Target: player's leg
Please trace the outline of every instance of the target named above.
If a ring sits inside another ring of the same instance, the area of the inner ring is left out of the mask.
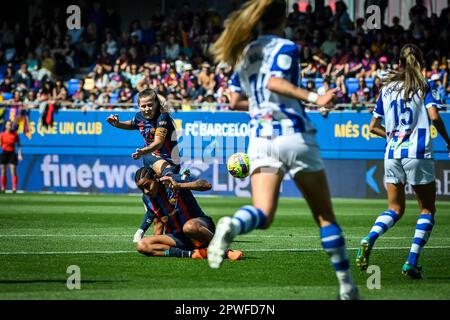
[[[356,262],[358,267],[362,270],[366,270],[369,265],[369,259],[371,251],[377,239],[395,225],[395,224],[403,216],[405,209],[405,196],[404,185],[406,181],[406,174],[399,159],[385,159],[385,178],[387,185],[388,209],[379,215],[369,233],[369,234],[360,241],[360,246],[357,252]]]
[[[16,164],[12,163],[14,164],[10,164],[10,168],[12,183],[12,190],[14,194],[17,190],[18,179],[17,172],[17,168]]]
[[[330,258],[340,285],[340,299],[359,299],[359,293],[352,276],[344,238],[341,228],[336,221],[332,206],[330,193],[326,176],[325,170],[314,172],[307,172],[301,171],[296,173],[294,177],[296,184],[305,198],[313,214],[315,220],[320,227],[320,233],[322,245]]]
[[[238,235],[248,233],[255,229],[261,229],[268,228],[271,224],[273,220],[277,206],[280,186],[285,173],[277,168],[261,167],[255,170],[251,177],[253,206],[245,206],[241,208],[231,217],[225,217],[220,219],[218,223],[216,232],[208,248],[208,261],[211,268],[219,268],[230,245],[234,238]]]
[[[214,230],[209,223],[200,218],[195,218],[187,221],[183,226],[183,232],[186,236],[190,238],[196,248],[203,248],[207,246],[213,237],[214,233]]]
[[[137,251],[145,255],[152,256],[178,257],[181,258],[191,258],[194,251],[184,246],[184,244],[177,237],[171,234],[167,235],[159,235],[147,237],[139,241],[136,245]]]
[[[215,229],[215,225],[213,221],[210,217],[204,216],[206,217],[195,218],[187,221],[183,227],[183,232],[192,242],[196,248],[192,254],[192,258],[197,259],[203,259],[207,258],[207,250],[206,248],[209,244],[214,235]],[[231,260],[240,260],[243,256],[243,252],[239,250],[227,250],[227,258]]]
[[[174,174],[178,174],[179,172],[180,167],[176,165],[174,165],[165,160],[165,159],[151,155],[155,158],[153,159],[148,162],[151,167],[155,172],[158,176],[166,176],[166,175],[170,176]]]
[[[148,237],[147,237],[137,242],[136,247],[137,251],[142,254],[150,256],[165,256],[165,252],[171,248],[176,246],[175,240],[167,235],[157,235]]]
[[[408,258],[402,269],[403,273],[415,279],[422,279],[422,269],[418,262],[422,250],[428,241],[435,223],[435,218],[436,208],[435,204],[436,200],[436,187],[434,169],[434,161],[431,159],[424,159],[420,160],[412,159],[408,159],[405,169],[408,175],[408,182],[411,183],[416,194],[420,210],[420,214],[416,224],[415,232]]]
[[[1,190],[3,193],[6,189],[7,179],[7,165],[2,163],[4,162],[2,161],[1,168]],[[3,161],[3,158],[4,154],[2,154],[2,159]]]

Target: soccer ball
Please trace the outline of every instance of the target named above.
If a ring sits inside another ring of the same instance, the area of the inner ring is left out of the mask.
[[[250,164],[248,155],[245,153],[236,153],[232,155],[228,159],[227,163],[227,167],[228,171],[233,177],[242,179],[247,177],[249,175],[250,169]]]

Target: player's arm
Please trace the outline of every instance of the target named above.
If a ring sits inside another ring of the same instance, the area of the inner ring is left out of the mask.
[[[433,106],[434,107],[430,107],[427,109],[429,117],[435,127],[439,133],[443,138],[445,140],[447,149],[450,151],[450,139],[444,123],[439,113],[438,108]]]
[[[164,137],[160,136],[155,136],[155,138],[153,142],[149,145],[143,148],[139,148],[135,150],[137,151],[132,155],[135,160],[139,159],[142,155],[151,153],[155,151],[160,149],[163,145],[164,144],[165,136]]]
[[[158,121],[157,126],[155,132],[155,137],[153,142],[149,145],[143,148],[138,148],[135,153],[132,154],[132,157],[137,160],[143,155],[151,153],[157,150],[161,149],[164,144],[167,134],[169,131],[169,127],[171,124],[172,119],[167,115],[161,115]]]
[[[381,121],[382,123],[382,118],[373,117],[370,124],[369,128],[370,132],[379,136],[385,138],[387,137],[385,128],[382,126]]]
[[[18,160],[21,161],[22,161],[23,157],[22,159],[22,153],[20,139],[18,135],[16,137],[16,141],[18,148]]]
[[[174,189],[183,190],[203,191],[207,191],[212,188],[211,184],[207,181],[202,179],[199,179],[191,181],[178,181],[172,177],[170,176],[164,176],[159,179],[159,181],[163,183],[167,186]]]
[[[241,111],[248,111],[249,109],[249,104],[247,96],[244,93],[242,89],[240,79],[240,75],[239,71],[235,71],[232,75],[228,83],[229,88],[231,92],[230,107],[232,110]]]
[[[231,96],[230,107],[232,110],[241,111],[248,111],[249,109],[249,103],[248,98],[244,95],[240,93],[235,92],[231,92]]]
[[[159,218],[155,217],[153,220],[154,227],[153,228],[153,235],[162,235],[164,230],[164,224]]]
[[[290,97],[296,99],[305,101],[316,104],[320,106],[324,106],[331,102],[335,96],[338,89],[336,88],[328,91],[322,96],[304,89],[297,87],[287,80],[283,78],[276,77],[272,77],[268,82],[267,88],[271,91],[278,94]]]
[[[111,115],[106,119],[108,123],[109,123],[114,127],[121,129],[128,130],[133,130],[136,128],[132,125],[132,121],[131,120],[125,121],[119,121],[118,116],[114,115]]]

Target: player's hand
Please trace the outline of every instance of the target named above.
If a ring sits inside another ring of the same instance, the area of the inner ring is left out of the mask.
[[[179,186],[179,184],[172,178],[174,177],[168,176],[164,176],[159,179],[160,183],[161,182],[168,187],[173,189],[177,189]]]
[[[140,159],[143,154],[144,154],[142,150],[142,149],[137,148],[135,152],[132,154],[132,158],[136,160]]]
[[[18,154],[18,161],[22,161],[23,159],[22,155],[20,154]]]
[[[335,98],[336,94],[339,89],[337,88],[335,88],[328,91],[322,96],[321,96],[317,99],[316,104],[320,106],[325,106],[329,104]]]
[[[114,115],[111,115],[106,119],[108,123],[109,123],[113,126],[116,127],[119,122],[119,121],[118,117]]]

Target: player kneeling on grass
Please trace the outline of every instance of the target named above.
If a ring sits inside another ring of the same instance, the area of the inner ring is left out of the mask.
[[[203,212],[190,190],[201,191],[211,190],[211,186],[206,180],[194,180],[190,178],[186,180],[182,180],[180,175],[167,176],[157,179],[155,172],[151,168],[142,167],[136,172],[135,179],[136,184],[143,193],[142,199],[147,210],[145,220],[148,225],[143,228],[148,229],[151,223],[155,221],[154,235],[139,240],[136,245],[137,251],[148,256],[162,256],[203,259],[207,257],[206,249],[215,232],[215,225],[212,219]],[[243,256],[242,252],[230,250],[227,257],[231,260],[238,260]]]

